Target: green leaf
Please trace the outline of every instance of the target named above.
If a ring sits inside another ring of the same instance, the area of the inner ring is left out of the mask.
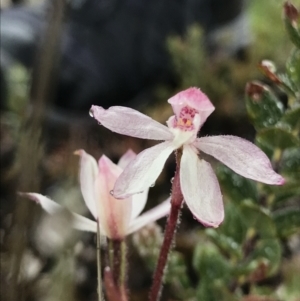
[[[290,81],[292,81],[293,85],[298,92],[300,88],[300,50],[295,48],[291,54],[286,64],[286,68],[288,77],[289,77]]]
[[[268,156],[268,158],[272,159],[275,151],[274,147],[271,146],[263,140],[262,141],[258,141],[256,138],[255,144]]]
[[[281,186],[267,186],[267,184],[264,188],[267,193],[275,195],[274,196],[274,204],[275,204],[286,201],[295,197],[296,196],[300,196],[300,188],[299,181],[295,180],[297,181],[289,181],[283,185]]]
[[[286,73],[279,73],[277,72],[275,64],[271,61],[267,60],[263,60],[258,66],[262,73],[276,85],[284,90],[287,94],[291,94],[294,96],[298,95],[297,94],[297,89],[299,88],[296,88],[294,83]]]
[[[279,295],[281,300],[289,300],[298,301],[299,299],[300,294],[299,277],[299,258],[298,256],[294,256],[288,260],[284,260],[282,267],[283,275],[283,281],[281,285],[280,291],[280,295],[278,294]]]
[[[208,228],[205,232],[208,237],[222,250],[222,252],[231,257],[236,257],[237,259],[241,259],[242,257],[242,252],[241,245],[239,244],[230,237],[229,237],[214,229]]]
[[[255,182],[245,178],[235,173],[224,165],[219,165],[217,169],[217,173],[220,184],[221,184],[222,190],[230,200],[238,204],[245,199],[250,199],[257,200],[257,191]]]
[[[258,82],[252,82],[247,84],[246,89],[246,105],[249,117],[250,117],[256,129],[260,129],[267,128],[274,125],[279,121],[283,114],[283,105],[271,90],[266,86]]]
[[[295,130],[299,132],[300,130],[300,106],[298,106],[294,108],[286,111],[281,120],[281,121],[289,126],[291,130]]]
[[[280,83],[277,85],[281,87],[286,94],[291,94],[295,97],[297,96],[297,92],[298,88],[294,83],[286,73],[280,73],[282,74],[278,74],[278,78],[280,82]]]
[[[277,149],[275,148],[283,149],[295,147],[299,147],[300,143],[298,138],[293,135],[292,133],[285,129],[273,127],[271,128],[263,129],[257,134],[256,139],[259,143],[268,145],[270,148]]]
[[[298,21],[299,23],[299,14],[297,10],[294,5],[287,1],[284,5],[284,18],[286,29],[289,35],[291,40],[294,44],[296,47],[300,49],[300,35]]]
[[[170,255],[168,261],[168,265],[166,271],[165,278],[165,282],[171,286],[174,293],[176,293],[176,296],[181,299],[184,300],[188,299],[188,297],[194,295],[195,293],[192,288],[190,281],[189,276],[187,269],[187,263],[186,265],[184,255],[176,251],[172,251]]]
[[[299,148],[289,148],[291,149],[286,149],[283,153],[281,160],[280,169],[282,174],[286,175],[290,178],[294,180],[298,179],[300,182],[300,152]]]
[[[275,237],[276,235],[276,229],[272,219],[269,214],[262,209],[263,208],[259,206],[250,202],[246,203],[241,204],[240,209],[243,220],[246,225],[247,225],[248,229],[252,229],[257,233],[258,233],[260,237],[265,238]]]
[[[219,228],[218,231],[219,232],[226,236],[231,238],[231,239],[241,245],[246,235],[247,229],[247,227],[244,222],[243,218],[239,209],[239,207],[232,203],[228,203],[225,207],[225,217],[224,221]]]
[[[263,257],[274,263],[279,263],[279,262],[281,258],[281,246],[279,240],[274,238],[275,239],[264,239],[260,240],[256,246],[255,250],[253,254],[253,257]]]
[[[253,251],[247,256],[245,261],[241,262],[235,267],[234,274],[238,276],[247,276],[249,282],[254,282],[259,281],[264,279],[276,273],[279,267],[281,260],[281,246],[279,240],[276,238],[264,238],[256,241],[253,247]]]
[[[200,300],[212,301],[219,300],[223,297],[222,296],[221,292],[217,291],[213,288],[213,284],[212,284],[210,279],[206,279],[204,278],[200,283],[197,289],[197,299]]]
[[[216,246],[209,242],[205,242],[205,244],[202,242],[196,246],[193,259],[193,265],[196,271],[198,271],[199,275],[204,278],[207,278],[211,280],[220,279],[224,280],[230,278],[230,273],[231,267],[228,261],[225,259]]]
[[[296,208],[292,207],[294,208],[286,208],[279,210],[274,213],[273,214],[273,219],[275,223],[278,232],[281,237],[286,237],[300,230],[300,208]]]
[[[228,284],[227,284],[220,280],[213,280],[205,278],[201,278],[200,282],[196,290],[196,294],[195,298],[197,299],[191,299],[193,300],[214,301],[218,300],[219,301],[237,301],[240,299],[237,299],[229,289]]]

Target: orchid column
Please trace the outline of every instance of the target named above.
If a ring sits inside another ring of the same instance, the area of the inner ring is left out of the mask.
[[[158,300],[159,298],[164,268],[167,261],[167,255],[171,247],[182,201],[184,200],[196,219],[206,226],[218,227],[223,220],[224,214],[222,195],[217,178],[210,164],[201,158],[201,152],[211,155],[242,176],[271,185],[280,185],[284,184],[284,179],[273,170],[269,159],[257,146],[243,139],[233,136],[217,136],[197,138],[197,134],[209,115],[214,111],[214,107],[206,95],[196,88],[190,88],[177,94],[167,101],[172,105],[174,113],[167,122],[167,127],[133,109],[118,106],[107,109],[97,106],[92,106],[90,113],[100,124],[117,133],[144,139],[164,140],[164,142],[143,151],[127,166],[116,182],[112,193],[116,198],[125,199],[130,196],[144,191],[153,185],[160,173],[168,157],[173,151],[177,151],[177,167],[172,189],[171,211],[166,228],[165,236],[150,296],[151,301]]]

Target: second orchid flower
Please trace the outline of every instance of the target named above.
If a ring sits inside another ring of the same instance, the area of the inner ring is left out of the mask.
[[[130,150],[125,153],[117,165],[104,155],[100,159],[98,163],[94,158],[83,150],[79,150],[74,153],[80,156],[80,172],[79,176],[81,189],[84,200],[91,213],[99,224],[101,234],[115,240],[121,240],[126,236],[140,229],[146,225],[168,214],[170,209],[170,200],[168,199],[156,207],[141,215],[140,214],[145,207],[148,195],[148,188],[143,193],[128,197],[124,200],[119,200],[114,198],[111,193],[117,179],[126,165],[136,157],[136,154]],[[21,194],[35,201],[42,206],[45,211],[52,214],[61,209],[60,205],[48,198],[38,193],[23,193]],[[77,229],[86,231],[97,232],[97,223],[73,212],[73,227]]]

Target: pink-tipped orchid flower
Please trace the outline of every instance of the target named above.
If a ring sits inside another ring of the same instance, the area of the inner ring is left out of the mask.
[[[117,165],[104,155],[99,159],[98,165],[94,158],[83,150],[79,150],[74,153],[80,156],[80,174],[79,176],[81,189],[84,200],[91,213],[99,223],[100,229],[100,233],[112,239],[122,239],[126,236],[140,229],[146,225],[168,214],[170,210],[170,200],[168,199],[156,207],[141,215],[140,214],[144,208],[147,200],[148,192],[147,188],[142,193],[130,196],[124,200],[120,200],[116,199],[112,196],[111,192],[117,179],[127,164],[137,156],[132,150],[126,152]],[[45,211],[52,215],[63,208],[45,196],[35,193],[22,193],[21,195],[26,196],[40,204]],[[73,221],[73,227],[80,230],[93,232],[97,232],[97,223],[76,213],[72,213]]]
[[[280,185],[284,183],[284,179],[272,169],[271,163],[267,156],[255,145],[241,138],[233,136],[214,136],[197,138],[197,134],[203,124],[215,108],[205,94],[196,88],[190,88],[177,94],[168,100],[172,107],[175,115],[169,118],[167,122],[167,127],[139,112],[129,108],[117,106],[107,109],[97,106],[92,106],[90,113],[101,124],[114,132],[139,138],[165,141],[141,152],[128,166],[116,181],[113,191],[115,198],[124,198],[148,189],[154,183],[161,172],[165,162],[169,156],[174,150],[182,148],[182,154],[180,166],[180,183],[185,202],[196,219],[206,226],[216,227],[223,221],[224,215],[222,196],[217,178],[210,164],[201,158],[201,152],[211,155],[240,175],[264,183],[274,185]]]

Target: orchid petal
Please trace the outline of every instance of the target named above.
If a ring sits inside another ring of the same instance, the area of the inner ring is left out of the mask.
[[[167,200],[150,210],[133,220],[128,229],[127,234],[128,235],[140,229],[146,225],[159,219],[165,216],[170,212],[171,206],[170,202],[170,198],[167,199]]]
[[[95,201],[94,189],[94,185],[95,179],[98,173],[98,169],[96,160],[90,155],[88,154],[83,150],[78,150],[73,153],[80,156],[80,169],[79,176],[81,191],[86,205],[96,220],[97,218],[97,213]]]
[[[104,126],[114,132],[125,135],[144,139],[159,140],[170,140],[173,138],[173,134],[169,130],[167,127],[147,116],[133,109],[119,106],[113,106],[106,110],[102,107],[93,105],[91,108],[90,113],[94,118]]]
[[[51,215],[52,215],[63,209],[63,207],[47,197],[37,193],[19,193],[20,196],[22,196],[26,197],[40,205],[45,211]]]
[[[127,165],[136,157],[136,153],[134,152],[130,149],[120,158],[120,159],[117,165],[124,170]]]
[[[113,197],[111,192],[116,180],[121,173],[122,169],[111,161],[110,159],[103,155],[99,161],[99,172],[95,182],[95,193],[98,198],[96,202],[97,206],[100,225],[103,229],[108,237],[114,239],[122,239],[126,235],[126,231],[130,222],[131,218],[132,204],[130,198],[125,200],[118,200]]]
[[[194,144],[200,150],[214,157],[237,173],[243,176],[263,183],[275,185],[282,185],[285,181],[283,177],[282,177],[273,170],[270,160],[257,146],[250,142],[241,138],[233,136],[214,136],[210,137],[199,138]]]
[[[146,204],[148,197],[149,189],[147,189],[141,193],[133,195],[131,198],[132,198],[132,207],[131,220],[135,219],[143,210]]]
[[[184,146],[180,167],[180,180],[181,188],[186,204],[196,219],[206,226],[218,227],[224,218],[224,212],[222,196],[217,178],[209,163],[203,160],[200,160],[194,150],[189,146]]]
[[[132,196],[132,206],[131,221],[135,218],[141,213],[145,206],[147,201],[149,189],[146,189],[143,193],[137,194]],[[117,165],[123,169],[136,157],[136,153],[134,153],[130,148],[120,159]]]
[[[143,192],[146,189],[153,185],[161,172],[166,161],[169,156],[176,147],[174,146],[173,142],[169,142],[167,141],[154,146],[143,151],[133,160],[123,172],[117,180],[114,187],[113,191],[115,198],[125,198],[134,194]]]
[[[181,109],[185,106],[188,106],[195,109],[198,113],[200,117],[200,124],[202,125],[206,120],[209,115],[213,112],[215,108],[208,98],[200,89],[196,88],[190,88],[176,94],[175,96],[171,97],[168,101],[172,106],[174,112],[177,117],[179,117]]]
[[[69,210],[58,204],[52,200],[40,194],[36,193],[20,193],[21,196],[27,197],[32,200],[34,201],[42,207],[48,214],[53,215],[60,211],[61,210]],[[93,232],[97,232],[97,223],[85,217],[73,212],[71,212],[72,216],[73,228],[84,231]]]
[[[78,214],[72,212],[73,218],[73,228],[78,229],[76,230],[86,231],[90,232],[97,233],[97,222],[95,221],[93,221],[85,217]],[[101,230],[100,228],[100,233],[103,235],[105,235],[105,233],[102,228]]]

